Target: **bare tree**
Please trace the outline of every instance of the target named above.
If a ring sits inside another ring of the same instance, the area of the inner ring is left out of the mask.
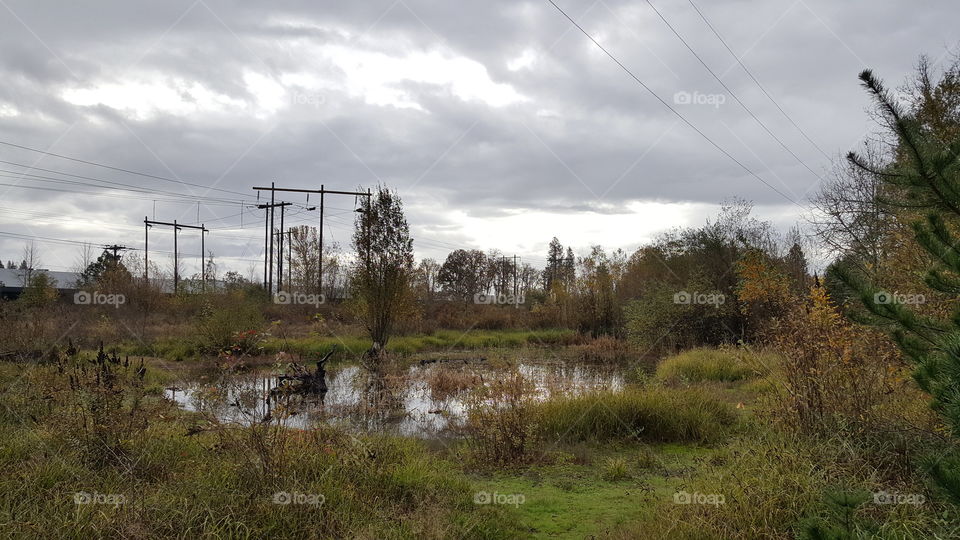
[[[23,288],[24,287],[28,286],[32,278],[34,270],[41,264],[39,251],[34,242],[29,243],[24,245],[23,252],[23,262],[20,267],[25,271],[20,276]]]
[[[892,209],[882,204],[882,190],[880,177],[848,162],[835,166],[830,178],[811,199],[814,211],[805,218],[812,227],[812,234],[835,256],[844,256],[861,271],[868,272],[886,258],[884,240],[892,229],[897,226]],[[866,146],[865,153],[874,162],[879,161],[879,150],[872,146]]]

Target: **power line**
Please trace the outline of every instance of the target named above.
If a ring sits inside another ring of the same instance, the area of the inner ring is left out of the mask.
[[[798,203],[762,178],[713,140],[662,98],[648,86],[583,28],[552,0],[546,0],[552,5],[585,36],[589,39],[627,74],[663,105],[688,126],[719,151],[745,171],[785,199],[797,206],[803,208]]]
[[[714,26],[692,0],[688,0],[690,4],[730,54],[764,94],[777,108],[790,123],[800,132],[802,136],[826,158],[831,160],[831,157],[815,142],[808,135],[786,112],[765,88],[741,60],[741,59],[729,46]]]
[[[759,118],[719,76],[718,76],[675,28],[653,4],[650,0],[646,0],[646,2],[671,31],[684,45],[699,62],[754,120],[785,150],[801,165],[805,168],[812,174],[822,181],[822,177],[812,169],[791,149],[759,119]]]
[[[185,204],[185,199],[166,199],[148,196],[141,196],[114,194],[99,192],[65,189],[61,189],[50,187],[25,185],[19,184],[0,183],[0,186],[9,187],[19,189],[28,189],[94,196],[98,197],[117,198],[128,200],[138,200],[164,202],[178,204]],[[23,176],[16,176],[4,174],[0,174],[0,178],[6,178],[24,180]],[[208,202],[207,205],[221,205],[232,206],[237,203]],[[193,199],[190,204],[196,203]],[[148,192],[143,195],[149,195]]]
[[[201,200],[206,200],[222,202],[228,202],[232,204],[236,204],[245,201],[210,197],[205,197],[176,192],[172,192],[139,186],[132,185],[120,182],[64,172],[55,170],[3,160],[0,160],[0,163],[26,168],[30,170],[37,170],[54,174],[96,182],[124,187],[135,191],[156,193],[180,197],[194,201]],[[40,175],[35,175],[29,172],[13,171],[3,171],[18,174],[41,178],[51,178]],[[81,185],[87,185],[91,187],[107,187],[94,184],[77,183]],[[65,182],[67,181],[62,179],[57,179]]]
[[[92,161],[72,157],[0,140],[0,144],[34,152],[89,165],[149,178],[191,186],[209,190],[213,190],[236,195],[247,196],[243,193],[189,182],[151,174],[109,165]]]

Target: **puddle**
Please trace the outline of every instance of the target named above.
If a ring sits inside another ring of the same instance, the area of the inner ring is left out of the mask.
[[[330,367],[327,371],[326,381],[329,391],[324,395],[305,395],[285,393],[278,386],[278,376],[282,373],[276,369],[188,380],[166,390],[166,396],[185,409],[203,413],[224,422],[249,425],[256,422],[281,423],[289,427],[304,429],[321,424],[337,425],[353,431],[384,433],[422,438],[452,437],[454,425],[465,416],[464,399],[470,390],[435,397],[428,381],[442,370],[457,378],[467,377],[473,384],[488,384],[509,375],[510,370],[477,363],[450,362],[412,366],[398,376],[372,377],[359,366]],[[554,362],[521,361],[516,368],[534,387],[536,399],[545,399],[553,395],[569,395],[603,389],[621,390],[624,384],[622,370],[616,367]]]

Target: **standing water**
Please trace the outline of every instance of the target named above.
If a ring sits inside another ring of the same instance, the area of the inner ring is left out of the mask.
[[[294,393],[278,383],[279,371],[261,370],[247,373],[220,375],[213,379],[198,377],[166,390],[166,395],[183,408],[210,416],[221,422],[248,425],[254,423],[281,423],[289,427],[304,429],[321,424],[335,425],[356,431],[386,433],[423,438],[450,436],[452,427],[465,416],[465,400],[472,388],[506,378],[512,371],[485,364],[450,363],[411,366],[399,375],[373,376],[358,366],[331,367],[327,372],[327,392],[323,394]],[[602,365],[523,361],[515,369],[532,385],[534,398],[542,400],[555,395],[566,396],[597,390],[620,390],[623,386],[623,368]],[[450,390],[441,382],[448,379],[462,381]]]

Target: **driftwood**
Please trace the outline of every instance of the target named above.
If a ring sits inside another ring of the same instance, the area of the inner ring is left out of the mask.
[[[290,375],[282,375],[277,378],[278,385],[270,391],[273,393],[278,393],[286,391],[309,393],[326,393],[328,390],[325,380],[325,364],[336,349],[332,349],[316,362],[316,370],[311,372],[299,364],[290,364],[294,373]]]

